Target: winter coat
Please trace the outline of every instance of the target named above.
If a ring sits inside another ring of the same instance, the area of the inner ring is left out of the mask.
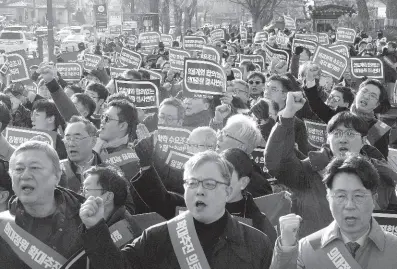
[[[84,202],[84,197],[78,195],[64,188],[58,187],[54,191],[57,208],[54,214],[45,218],[35,218],[29,215],[25,210],[21,202],[15,197],[10,200],[9,205],[9,210],[11,215],[15,216],[15,221],[17,225],[53,249],[66,258],[69,258],[82,247],[81,235],[83,230],[83,226],[79,214],[80,205]],[[20,260],[4,240],[0,236],[0,262],[1,268],[14,269],[26,269],[31,268]]]
[[[176,207],[186,207],[184,199],[182,195],[168,191],[167,190],[153,167],[150,168],[141,172],[133,179],[131,183],[134,188],[142,199],[143,199],[150,209],[150,210],[155,212],[162,216],[166,219],[170,219],[174,217],[176,213]],[[245,203],[244,210],[238,214],[234,214],[231,210],[232,215],[236,215],[240,217],[252,219],[252,226],[266,234],[269,238],[272,244],[275,242],[277,235],[274,228],[264,213],[259,210],[253,199],[253,197],[249,192],[244,196]],[[227,203],[226,205],[226,210],[230,210]]]
[[[18,109],[14,112],[13,112],[11,116],[12,116],[11,123],[9,124],[10,126],[28,128],[32,128],[31,113],[31,111],[26,108],[22,105],[19,105]]]
[[[371,229],[367,239],[367,242],[357,250],[355,259],[362,268],[368,268],[372,269],[377,268],[381,268],[388,269],[397,268],[397,260],[395,257],[395,251],[397,247],[397,237],[390,233],[384,232],[378,223],[373,218],[372,220]],[[319,252],[324,253],[321,249],[315,251],[307,237],[301,239],[298,245],[288,250],[280,246],[279,239],[277,241],[274,250],[273,259],[271,268],[276,269],[280,268],[287,269],[309,269],[328,268],[324,262],[324,255],[319,256]],[[326,247],[326,245],[335,240],[343,240],[337,223],[334,221],[327,227],[315,233],[321,235],[321,244],[320,248]],[[345,268],[342,264],[340,268]]]
[[[105,221],[100,221],[96,226],[92,227],[83,235],[84,247],[93,266],[97,269],[123,269],[170,268],[180,268],[171,241],[166,221],[145,230],[141,236],[125,247],[120,251],[113,243],[106,225]],[[213,247],[213,251],[207,256],[208,263],[212,269],[239,269],[243,268],[262,269],[269,268],[271,262],[272,248],[270,241],[265,234],[249,226],[242,224],[227,214],[227,221],[225,229]]]
[[[332,153],[327,147],[315,152],[309,152],[308,157],[304,160],[300,160],[295,156],[293,137],[294,137],[293,118],[284,118],[280,117],[280,122],[276,124],[272,131],[267,144],[265,154],[265,165],[272,176],[292,190],[292,212],[298,214],[304,219],[299,234],[301,238],[325,227],[332,221],[332,217],[326,197],[326,190],[320,173],[330,161],[332,157]],[[385,209],[395,204],[396,198],[393,183],[393,179],[397,178],[396,174],[383,158],[380,152],[371,146],[366,145],[361,149],[361,154],[366,155],[377,169],[381,177],[381,186],[378,191],[378,203],[381,209]]]

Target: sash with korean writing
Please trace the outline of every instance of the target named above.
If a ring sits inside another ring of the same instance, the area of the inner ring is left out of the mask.
[[[130,242],[134,239],[134,234],[130,231],[128,223],[125,219],[122,220],[114,224],[110,227],[109,228],[110,235],[112,240],[117,247],[120,248]],[[85,250],[82,250],[73,255],[65,264],[61,269],[68,269],[72,267],[75,263],[83,258],[86,258],[86,254]]]
[[[372,146],[384,135],[391,129],[391,127],[381,121],[378,120],[368,131],[367,137],[368,141]]]
[[[363,269],[358,263],[353,257],[346,247],[342,240],[335,239],[322,248],[321,247],[321,241],[322,233],[318,232],[308,236],[308,240],[313,248],[320,257],[315,257],[322,261],[324,266],[323,269]]]
[[[27,232],[15,223],[15,218],[7,211],[0,213],[0,236],[11,248],[18,257],[28,266],[33,269],[59,269],[68,260],[64,257],[32,235]]]
[[[204,252],[198,238],[195,228],[194,224],[193,219],[189,211],[185,211],[174,218],[167,222],[168,229],[175,254],[179,262],[180,268],[195,268],[210,269],[209,265]]]

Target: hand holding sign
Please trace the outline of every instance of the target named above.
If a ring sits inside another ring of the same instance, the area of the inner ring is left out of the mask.
[[[104,218],[104,204],[102,199],[103,198],[90,196],[81,206],[79,214],[82,221],[88,229],[94,226],[101,220]]]
[[[284,216],[280,217],[279,221],[280,225],[281,235],[281,245],[284,246],[293,246],[296,244],[297,240],[297,236],[300,226],[302,219],[300,216],[292,213]]]

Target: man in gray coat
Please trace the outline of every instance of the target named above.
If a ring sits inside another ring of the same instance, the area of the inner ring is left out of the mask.
[[[385,232],[371,215],[375,207],[377,190],[380,184],[380,179],[376,168],[362,156],[354,155],[334,159],[328,166],[323,181],[327,189],[327,198],[334,221],[329,226],[302,239],[296,244],[297,234],[302,218],[294,213],[280,218],[281,235],[276,242],[273,258],[272,268],[282,269],[297,268],[315,269],[320,268],[352,268],[356,269],[365,268],[397,268],[396,250],[397,244],[397,237],[390,233]]]

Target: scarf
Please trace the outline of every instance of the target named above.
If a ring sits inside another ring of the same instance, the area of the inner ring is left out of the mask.
[[[104,143],[101,150],[101,154],[103,152],[107,153],[107,149],[110,148],[116,148],[122,145],[124,145],[128,144],[129,140],[129,136],[127,135],[122,138],[118,139],[117,139],[107,142]]]
[[[375,119],[375,115],[373,111],[371,112],[365,112],[361,111],[356,108],[355,104],[352,104],[351,107],[350,112],[362,118],[367,122],[371,121]]]

